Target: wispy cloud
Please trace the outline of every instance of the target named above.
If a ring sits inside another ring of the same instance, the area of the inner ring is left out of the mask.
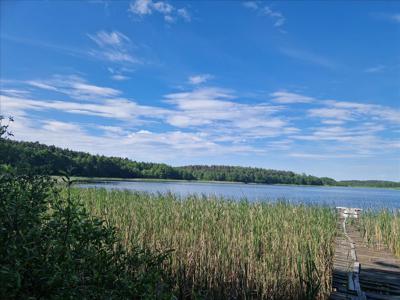
[[[339,157],[350,157],[357,156],[361,157],[381,155],[384,152],[395,151],[399,142],[384,136],[388,133],[393,133],[400,124],[400,110],[395,108],[374,104],[370,104],[354,102],[333,100],[325,100],[321,99],[314,102],[317,106],[306,110],[306,115],[309,122],[312,122],[312,127],[304,128],[302,133],[290,136],[292,139],[299,140],[311,143],[318,143],[318,147],[334,153],[327,156],[333,157],[337,154],[344,151]],[[312,120],[316,118],[322,125],[315,124]],[[303,157],[307,157],[307,152]]]
[[[197,74],[199,75],[194,75],[189,77],[188,80],[189,83],[195,85],[201,84],[206,82],[215,77],[209,74]]]
[[[126,121],[140,123],[141,119],[164,118],[169,114],[169,111],[161,108],[140,105],[133,101],[123,98],[119,98],[107,100],[97,103],[80,103],[68,101],[24,98],[0,95],[5,115],[27,115],[27,111],[58,111],[78,115],[94,116],[113,119],[122,121]]]
[[[400,110],[395,108],[387,107],[381,105],[342,101],[332,100],[327,100],[323,102],[327,107],[319,111],[314,109],[309,111],[311,116],[331,118],[341,120],[353,120],[363,118],[368,118],[374,120],[383,121],[395,124],[400,124]]]
[[[91,125],[82,123],[62,122],[50,119],[37,122],[33,122],[28,119],[21,118],[13,124],[13,130],[16,134],[18,139],[29,141],[38,141],[51,145],[56,145],[61,147],[94,153],[113,156],[128,157],[144,161],[177,161],[176,153],[179,152],[178,162],[185,159],[191,159],[198,157],[221,155],[231,153],[238,154],[243,153],[258,152],[260,151],[250,146],[232,145],[222,145],[209,140],[208,137],[198,133],[194,133],[178,131],[161,132],[155,132],[147,130],[128,130],[116,127],[105,126],[96,128],[102,133],[95,136],[90,133]],[[160,147],[164,151],[159,151]]]
[[[123,75],[119,74],[115,74],[110,77],[114,80],[121,81],[128,80],[129,78],[130,77]]]
[[[175,105],[174,113],[168,117],[167,122],[174,126],[184,128],[200,128],[220,141],[230,141],[243,142],[248,139],[258,139],[268,137],[278,136],[290,133],[294,133],[297,129],[292,126],[288,121],[276,114],[283,108],[265,103],[260,103],[251,105],[247,104],[239,103],[233,100],[237,98],[234,91],[218,88],[204,87],[193,91],[169,94],[165,96],[166,102]]]
[[[1,89],[1,92],[5,95],[11,96],[14,97],[28,97],[30,94],[30,92],[26,90],[16,89],[11,88],[9,89]]]
[[[122,67],[108,67],[107,69],[109,72],[111,76],[109,77],[113,80],[118,81],[123,81],[128,80],[131,78],[127,74],[134,72],[134,69],[130,68]]]
[[[91,39],[101,47],[110,46],[112,46],[117,47],[122,45],[126,42],[130,42],[129,38],[123,34],[117,31],[105,32],[107,31],[100,31],[93,35],[89,34],[88,35],[90,39]]]
[[[74,75],[64,76],[59,75],[55,75],[49,79],[40,79],[30,80],[26,81],[27,84],[34,87],[46,90],[65,94],[74,99],[85,100],[96,100],[106,98],[115,97],[121,94],[121,92],[115,89],[108,87],[99,86],[87,83],[84,79],[78,76]]]
[[[141,62],[137,57],[133,56],[132,51],[132,44],[130,39],[125,35],[120,32],[116,31],[112,31],[108,32],[102,30],[94,34],[88,34],[88,36],[98,47],[98,49],[89,51],[91,52],[88,53],[94,57],[115,63],[121,63],[136,64]]]
[[[314,160],[316,159],[320,160],[333,159],[337,159],[350,158],[348,159],[360,158],[360,154],[349,154],[331,153],[327,153],[323,154],[319,153],[312,153],[292,152],[294,153],[289,153],[289,156],[298,158]],[[371,157],[368,155],[361,155],[361,157]]]
[[[244,7],[251,9],[256,10],[259,8],[258,2],[256,1],[245,1],[242,3]]]
[[[263,10],[262,11],[264,14],[268,16],[273,20],[274,24],[275,27],[279,27],[283,25],[286,21],[285,17],[283,16],[281,12],[272,10],[269,6],[264,6]]]
[[[330,120],[332,119],[341,121],[346,120],[351,120],[353,114],[350,110],[333,107],[328,107],[330,108],[323,107],[325,108],[316,108],[310,109],[307,114],[311,117],[317,117],[325,120],[326,119]]]
[[[324,67],[330,69],[337,69],[338,66],[339,65],[330,59],[325,57],[305,50],[290,48],[280,48],[281,53],[291,58],[300,60],[305,62],[310,63]]]
[[[247,8],[255,11],[260,15],[269,17],[273,23],[274,28],[275,27],[280,27],[284,25],[286,21],[286,19],[282,13],[278,11],[274,10],[269,6],[260,1],[245,1],[244,3],[243,1],[243,6]]]
[[[315,99],[311,97],[298,94],[284,91],[279,91],[272,93],[269,95],[273,98],[272,101],[279,103],[285,104],[298,103],[310,103],[315,101]]]
[[[171,23],[175,22],[177,19],[181,19],[187,22],[191,22],[191,18],[190,14],[186,8],[177,8],[165,1],[140,0],[136,0],[131,2],[129,8],[129,12],[135,15],[141,16],[141,17],[155,13],[161,14],[166,22]]]
[[[105,86],[99,86],[77,76],[62,76],[58,75],[46,80],[7,81],[1,92],[2,114],[17,116],[19,129],[15,131],[19,139],[37,140],[84,151],[99,152],[103,154],[128,156],[148,160],[173,158],[177,151],[187,157],[198,155],[204,157],[205,153],[212,155],[263,153],[270,151],[277,151],[288,157],[325,159],[355,157],[370,157],[398,151],[400,142],[391,136],[400,126],[400,110],[380,105],[346,101],[318,99],[312,96],[282,90],[271,93],[271,99],[266,102],[251,102],[243,101],[235,90],[201,85],[184,91],[165,94],[160,100],[160,105],[143,105],[133,99],[125,97],[123,91]],[[61,114],[71,114],[72,123],[55,117]],[[100,118],[96,123],[101,125],[84,123],[93,117]],[[293,103],[297,103],[295,117],[293,113]],[[157,154],[161,146],[164,154]],[[68,132],[76,132],[75,137]],[[81,102],[82,98],[90,102]],[[46,92],[49,98],[43,97]]]

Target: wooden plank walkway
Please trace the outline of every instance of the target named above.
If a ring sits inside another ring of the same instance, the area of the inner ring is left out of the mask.
[[[392,253],[385,248],[377,249],[368,246],[364,241],[354,225],[349,225],[345,218],[341,217],[338,225],[340,234],[336,238],[336,244],[334,260],[333,283],[333,291],[329,299],[335,300],[346,299],[370,299],[383,300],[396,299],[400,300],[400,259],[395,257]]]

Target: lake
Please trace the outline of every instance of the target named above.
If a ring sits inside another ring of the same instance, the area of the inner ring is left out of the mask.
[[[230,183],[200,182],[170,181],[102,181],[102,182],[79,184],[78,186],[84,188],[100,188],[139,191],[154,193],[161,192],[161,193],[170,192],[183,196],[191,194],[199,194],[220,196],[239,200],[242,198],[246,198],[251,201],[266,201],[270,202],[282,199],[295,203],[318,204],[323,205],[368,208],[383,208],[400,209],[400,191],[391,189],[373,188],[331,187],[309,186],[292,186],[276,185],[254,184]]]

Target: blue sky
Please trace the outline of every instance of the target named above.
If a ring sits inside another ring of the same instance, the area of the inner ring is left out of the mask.
[[[35,141],[87,152],[126,157],[142,161],[163,162],[174,165],[197,164],[228,164],[290,170],[339,179],[377,179],[400,180],[400,4],[395,2],[328,1],[273,1],[269,2],[211,1],[176,1],[139,0],[131,1],[0,1],[0,51],[1,114],[14,116],[13,132],[17,140]]]

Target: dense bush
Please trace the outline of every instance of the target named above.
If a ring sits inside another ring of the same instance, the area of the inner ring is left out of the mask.
[[[167,254],[154,254],[142,249],[132,249],[128,252],[122,247],[115,229],[101,220],[90,216],[76,198],[72,198],[69,193],[60,193],[53,182],[48,177],[4,175],[0,176],[0,299],[101,299],[170,298],[166,277],[161,268]]]

